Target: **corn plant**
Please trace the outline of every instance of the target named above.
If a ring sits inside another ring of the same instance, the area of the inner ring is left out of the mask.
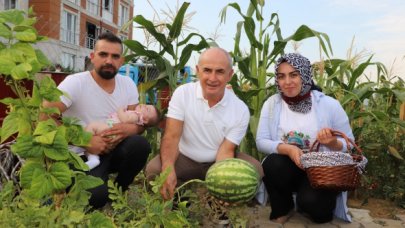
[[[232,3],[223,8],[221,15],[221,22],[226,24],[226,14],[229,7],[236,10],[243,20],[236,23],[235,43],[233,53],[233,57],[238,70],[232,80],[231,84],[234,91],[249,107],[251,115],[249,129],[247,135],[243,141],[240,150],[248,153],[256,157],[262,156],[256,151],[255,138],[261,108],[265,100],[271,95],[275,93],[275,89],[273,85],[274,79],[274,74],[270,68],[278,56],[284,54],[284,50],[287,44],[292,41],[299,41],[313,37],[317,38],[322,49],[327,56],[332,51],[329,38],[326,34],[313,30],[305,25],[300,26],[293,34],[283,39],[278,14],[272,13],[269,19],[264,18],[263,13],[265,2],[264,0],[251,0],[245,15],[241,10],[240,6],[236,3]],[[241,39],[243,35],[248,39],[250,45],[250,49],[248,53],[244,53],[241,49]]]
[[[372,56],[365,61],[358,64],[353,64],[352,60],[333,59],[327,60],[322,64],[322,68],[314,67],[315,71],[314,73],[316,80],[323,89],[325,93],[339,100],[349,117],[355,137],[361,140],[361,133],[363,126],[378,121],[393,122],[404,128],[404,122],[399,120],[399,104],[405,100],[405,91],[401,85],[401,79],[396,83],[392,82],[396,79],[392,77],[391,81],[387,80],[387,72],[386,68],[382,63],[376,62],[371,62]],[[365,69],[375,66],[378,77],[376,82],[369,80],[362,82],[359,78],[364,75]]]
[[[130,60],[136,57],[143,57],[157,67],[160,72],[159,77],[148,85],[148,88],[155,86],[162,88],[168,85],[172,92],[178,85],[178,73],[184,68],[191,56],[192,52],[201,50],[210,46],[202,35],[195,33],[190,33],[182,40],[181,33],[185,14],[190,4],[185,2],[180,8],[171,24],[168,23],[160,25],[155,25],[152,21],[148,20],[141,15],[138,15],[133,18],[133,22],[139,25],[141,29],[145,29],[149,34],[155,38],[159,45],[159,51],[150,50],[139,42],[135,40],[127,40],[123,42],[133,53],[126,56],[126,60]],[[190,40],[195,38],[200,40],[197,44],[190,43]],[[157,28],[164,25],[164,29],[157,30]],[[169,31],[166,35],[165,31]]]
[[[346,60],[340,59],[330,59],[323,62],[314,64],[314,74],[317,82],[323,88],[325,93],[339,100],[348,115],[354,135],[363,152],[369,161],[365,178],[363,180],[362,187],[359,191],[364,195],[366,199],[371,196],[381,198],[390,199],[402,206],[405,206],[405,183],[402,181],[403,177],[402,173],[405,168],[404,158],[405,154],[404,134],[405,128],[405,122],[398,118],[400,111],[400,105],[405,101],[405,96],[404,81],[398,76],[390,77],[385,66],[378,62],[372,62],[372,56],[363,61],[354,61],[350,58]],[[366,80],[360,80],[360,77],[365,76],[365,70],[374,68],[377,73],[377,80],[373,81],[366,77]]]

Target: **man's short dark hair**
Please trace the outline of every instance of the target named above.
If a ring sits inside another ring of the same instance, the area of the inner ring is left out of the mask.
[[[121,49],[123,49],[123,46],[122,41],[119,37],[114,34],[110,32],[105,32],[103,33],[102,33],[98,36],[97,40],[105,40],[112,43],[119,43],[121,45]]]

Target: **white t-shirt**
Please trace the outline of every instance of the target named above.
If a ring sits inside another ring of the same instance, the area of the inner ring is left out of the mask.
[[[199,81],[186,84],[177,88],[173,94],[169,105],[167,117],[183,121],[183,130],[179,145],[179,149],[182,154],[197,162],[214,162],[219,148],[225,138],[238,146],[243,138],[247,129],[250,116],[248,108],[237,96],[227,89],[222,100],[217,104],[210,108],[207,100],[203,99],[202,89]]]
[[[62,81],[58,87],[61,91],[65,92],[68,96],[61,96],[61,101],[66,105],[67,109],[63,114],[63,116],[71,117],[75,117],[79,119],[82,126],[85,126],[91,122],[98,121],[102,122],[107,120],[110,114],[115,113],[120,108],[125,108],[129,105],[134,105],[139,103],[139,96],[137,88],[134,82],[128,77],[122,76],[117,74],[115,77],[115,90],[110,94],[108,93],[99,86],[92,77],[89,71],[69,75],[66,79]]]
[[[318,129],[317,122],[317,118],[315,110],[316,103],[313,96],[311,96],[312,102],[312,106],[311,111],[305,114],[292,111],[288,108],[288,104],[282,99],[280,118],[280,123],[278,129],[278,139],[282,139],[282,136],[286,134],[291,131],[301,132],[302,133],[309,136],[310,138],[309,140],[311,144],[315,141],[317,135]]]

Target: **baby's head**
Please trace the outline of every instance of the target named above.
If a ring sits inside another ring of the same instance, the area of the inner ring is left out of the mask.
[[[160,115],[161,115],[159,111],[156,107],[152,105],[142,104],[138,104],[135,109],[135,111],[141,113],[142,119],[143,119],[143,123],[145,127],[157,126],[160,120]]]

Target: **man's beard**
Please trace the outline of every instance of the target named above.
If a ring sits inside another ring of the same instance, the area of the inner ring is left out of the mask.
[[[96,69],[97,74],[101,76],[104,79],[109,80],[114,78],[118,71],[117,70],[114,66],[110,65],[105,65],[103,66],[98,69]],[[110,68],[114,69],[112,71],[108,70],[103,70],[103,68]]]

